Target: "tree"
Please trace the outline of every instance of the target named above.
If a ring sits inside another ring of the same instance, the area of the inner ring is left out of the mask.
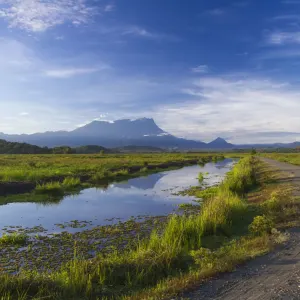
[[[257,153],[256,149],[254,148],[252,148],[251,153],[251,155],[256,155]]]

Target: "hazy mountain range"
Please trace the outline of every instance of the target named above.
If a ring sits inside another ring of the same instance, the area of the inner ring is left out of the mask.
[[[86,145],[99,145],[110,148],[115,147],[122,147],[131,145],[140,146],[150,146],[164,148],[193,149],[226,149],[239,148],[260,147],[295,147],[300,145],[300,143],[296,142],[291,144],[255,145],[232,145],[220,137],[209,143],[181,138],[176,137],[159,128],[153,119],[149,118],[142,118],[134,120],[124,119],[112,122],[100,121],[94,121],[84,126],[78,128],[72,131],[60,131],[29,134],[11,135],[0,132],[0,138],[8,141],[28,143],[39,146],[55,147],[64,145],[74,147]]]

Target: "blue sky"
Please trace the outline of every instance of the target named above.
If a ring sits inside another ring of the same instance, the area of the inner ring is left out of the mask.
[[[226,0],[204,1],[138,0],[0,0],[0,131],[7,133],[30,133],[51,130],[70,130],[94,120],[113,120],[123,118],[153,117],[159,126],[174,135],[207,141],[219,136],[236,143],[255,142],[300,141],[300,0]]]

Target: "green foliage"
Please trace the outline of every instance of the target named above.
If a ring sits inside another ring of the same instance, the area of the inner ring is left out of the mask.
[[[262,153],[261,155],[265,157],[284,162],[296,165],[300,165],[300,153],[286,153],[283,151],[280,152],[282,153]],[[299,152],[299,150],[297,149],[293,149],[295,152]],[[288,149],[284,149],[285,151]]]
[[[13,233],[11,234],[3,234],[1,238],[0,236],[0,244],[11,245],[22,245],[26,244],[28,238],[27,235],[18,233]]]
[[[46,193],[53,194],[60,194],[64,192],[64,190],[68,190],[74,188],[75,188],[81,185],[81,182],[79,178],[71,177],[66,177],[63,181],[63,182],[56,181],[54,182],[50,182],[42,184],[38,184],[35,189],[35,192],[39,194],[48,194]]]
[[[63,187],[70,188],[76,187],[81,185],[81,182],[79,178],[71,177],[67,177],[63,180],[62,185]]]
[[[43,148],[25,143],[8,142],[4,140],[0,140],[0,154],[26,154],[30,153],[33,154],[46,154],[51,153],[51,150],[47,148],[48,147]]]
[[[42,184],[38,184],[35,189],[35,192],[41,194],[49,193],[54,194],[58,194],[63,192],[63,188],[61,183],[59,182],[50,182],[48,183]]]
[[[201,158],[208,162],[212,157],[206,154],[200,153],[189,154],[187,153],[158,153],[160,154],[152,153],[150,154],[109,154],[102,156],[98,154],[92,155],[76,155],[70,154],[58,155],[4,155],[0,156],[0,181],[26,181],[30,182],[53,181],[66,177],[91,178],[95,181],[99,181],[105,179],[113,179],[115,175],[123,173],[132,167],[136,168],[129,173],[138,173],[140,169],[147,166],[148,170],[157,168],[180,167],[188,164],[192,161],[196,162]]]
[[[252,156],[246,157],[239,161],[238,163],[228,175],[224,181],[222,187],[233,192],[241,195],[247,192],[256,185],[256,176],[258,164],[258,160]]]
[[[251,155],[256,155],[257,153],[256,149],[254,148],[252,148],[251,153]]]
[[[222,242],[233,237],[232,229],[240,226],[248,212],[246,203],[238,196],[257,182],[255,178],[247,179],[257,174],[251,169],[256,167],[252,160],[245,158],[235,166],[233,171],[219,188],[210,188],[209,196],[203,204],[199,213],[189,215],[171,216],[163,229],[159,231],[155,230],[151,233],[150,237],[128,248],[123,252],[112,252],[104,256],[100,254],[92,260],[79,260],[75,251],[74,260],[62,266],[60,270],[53,272],[21,274],[9,277],[0,276],[0,293],[16,298],[16,291],[25,291],[29,299],[39,298],[60,299],[94,299],[98,298],[116,299],[126,295],[130,296],[134,293],[138,293],[135,299],[150,299],[151,297],[139,294],[145,287],[157,287],[161,292],[173,279],[184,278],[183,282],[193,282],[195,273],[199,277],[203,273],[209,276],[221,271],[230,271],[238,263],[267,251],[270,247],[266,236],[255,236],[236,239],[219,247],[215,250],[203,249],[207,239],[221,236]],[[99,176],[113,176],[126,174],[127,169],[121,168],[118,174],[115,170],[108,174],[107,168],[98,172]],[[262,224],[256,217],[252,222],[260,229]],[[167,298],[157,294],[153,299],[162,299]],[[147,161],[152,161],[148,156]],[[179,284],[174,286],[183,287]]]
[[[272,229],[274,226],[274,224],[271,219],[264,215],[262,216],[256,216],[253,221],[249,226],[249,230],[252,234],[257,235],[270,234]]]
[[[71,147],[65,146],[59,146],[61,147],[56,147],[52,149],[52,153],[55,154],[70,154],[74,153],[74,152]]]
[[[262,207],[266,215],[267,215],[271,218],[277,220],[275,221],[279,222],[286,219],[291,216],[296,214],[299,209],[298,208],[297,203],[295,203],[295,200],[293,196],[292,198],[291,191],[288,189],[275,189],[271,194],[270,199],[269,199],[262,204]]]
[[[198,179],[201,184],[204,180],[204,176],[202,172],[201,171],[198,175]]]

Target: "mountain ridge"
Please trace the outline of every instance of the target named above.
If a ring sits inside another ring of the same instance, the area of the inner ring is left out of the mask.
[[[208,143],[196,140],[180,138],[170,134],[159,127],[155,122],[153,118],[142,118],[134,120],[124,119],[109,122],[107,121],[94,121],[70,131],[53,131],[39,132],[31,134],[13,134],[11,135],[0,132],[0,138],[10,142],[27,143],[43,147],[57,147],[61,146],[78,147],[89,145],[96,145],[108,148],[113,148],[131,146],[148,146],[166,149],[177,149],[181,150],[198,149],[231,149],[242,148],[242,149],[255,147],[259,148],[266,147],[295,147],[300,146],[299,142],[288,143],[286,144],[281,143],[271,144],[256,144],[236,145],[229,143],[223,138],[219,137]]]

